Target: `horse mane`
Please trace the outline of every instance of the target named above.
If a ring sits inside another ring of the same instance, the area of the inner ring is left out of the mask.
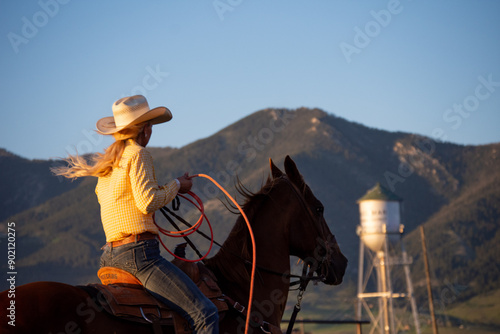
[[[275,179],[268,176],[266,182],[258,192],[251,192],[238,178],[235,186],[239,194],[243,196],[244,202],[240,205],[251,225],[254,223],[254,218],[255,214],[259,209],[262,203],[269,195],[271,191],[279,181],[279,178]],[[241,235],[242,232],[247,236],[244,240],[241,256],[250,260],[251,257],[249,244],[250,242],[250,236],[247,232],[247,226],[242,216],[240,215],[237,220],[235,225],[228,238],[228,242],[230,245],[232,240],[241,246],[242,239],[237,240],[229,237],[235,235]]]
[[[269,195],[271,191],[281,180],[281,178],[273,178],[269,175],[266,182],[259,191],[253,192],[244,185],[238,177],[235,187],[238,192],[243,198],[243,203],[239,205],[245,213],[251,225],[254,224],[254,217],[263,202]],[[234,226],[220,251],[230,250],[232,254],[249,261],[252,257],[251,250],[251,242],[246,223],[242,216],[239,215]],[[250,268],[248,265],[246,270],[234,270],[234,264],[230,262],[224,262],[218,255],[205,260],[205,264],[211,267],[216,267],[222,272],[223,276],[231,280],[237,281],[242,279],[246,280],[250,280]],[[237,249],[239,253],[234,253]],[[239,212],[233,212],[236,214]]]
[[[268,196],[270,192],[278,182],[280,179],[272,179],[269,175],[266,182],[257,193],[250,191],[238,178],[236,188],[239,194],[243,196],[245,200],[241,206],[246,215],[249,220],[254,216],[259,207],[262,200],[263,199]]]

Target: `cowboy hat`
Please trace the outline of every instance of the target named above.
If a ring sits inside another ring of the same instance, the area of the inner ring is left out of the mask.
[[[172,115],[169,109],[165,107],[158,107],[151,110],[145,97],[141,95],[137,95],[129,97],[125,97],[118,100],[112,105],[113,116],[101,118],[96,122],[97,131],[102,134],[107,135],[113,134],[130,126],[144,122],[149,121],[153,124],[157,124],[170,121],[172,119]]]

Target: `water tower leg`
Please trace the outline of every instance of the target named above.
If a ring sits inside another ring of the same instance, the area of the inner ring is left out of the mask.
[[[396,333],[395,321],[394,317],[393,296],[393,292],[391,276],[391,268],[389,246],[388,237],[387,233],[385,237],[385,242],[384,246],[385,250],[386,266],[385,265],[386,275],[386,283],[388,295],[388,308],[389,332],[392,334]]]
[[[364,243],[360,240],[359,260],[358,281],[358,292],[357,307],[356,314],[357,320],[361,321],[362,319],[362,299],[358,296],[363,293],[363,284],[364,276],[363,278],[364,268]]]
[[[405,251],[403,247],[403,253],[402,251],[404,267],[409,298],[410,296],[410,303],[412,311],[415,327],[415,333],[417,334],[421,334],[418,312],[415,299],[412,282],[410,274],[409,263],[406,251]]]
[[[386,334],[390,334],[389,317],[388,303],[387,292],[388,292],[387,287],[387,275],[386,266],[387,262],[386,255],[384,251],[378,251],[377,256],[379,260],[380,286],[379,290],[384,295],[380,298],[382,302],[383,324],[382,323],[383,332]]]

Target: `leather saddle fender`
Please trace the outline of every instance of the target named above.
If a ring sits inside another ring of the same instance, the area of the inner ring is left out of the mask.
[[[96,289],[99,293],[99,302],[106,311],[118,317],[126,320],[155,325],[174,325],[177,334],[192,333],[186,320],[167,306],[157,299],[143,287],[140,281],[133,275],[123,270],[112,267],[103,267],[97,272],[102,284],[89,284],[89,286]],[[221,319],[228,308],[224,296],[217,283],[217,279],[210,270],[200,263],[190,263],[174,259],[172,262],[187,274],[204,294],[208,298],[215,304],[218,309]]]

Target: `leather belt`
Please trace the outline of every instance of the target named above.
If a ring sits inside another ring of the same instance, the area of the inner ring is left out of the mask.
[[[139,234],[130,236],[118,241],[109,242],[108,244],[111,245],[114,249],[114,247],[118,247],[126,244],[139,241],[144,240],[156,239],[158,235],[150,232],[146,232]]]

